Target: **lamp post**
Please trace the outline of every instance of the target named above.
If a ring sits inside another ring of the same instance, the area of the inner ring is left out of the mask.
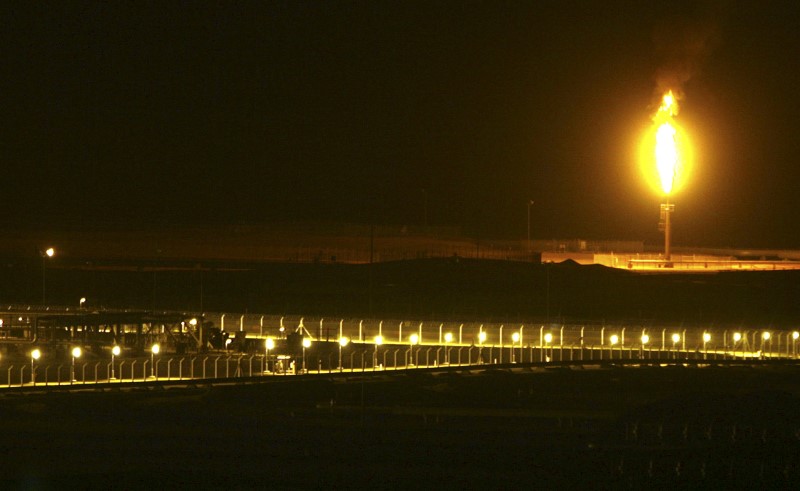
[[[449,346],[453,339],[453,334],[449,332],[444,334],[444,339],[446,346],[445,354],[446,353],[445,359],[445,363],[449,365],[450,363],[450,356],[449,354],[450,350],[450,346]]]
[[[553,337],[551,333],[547,332],[549,333],[544,334],[544,340],[546,347],[544,351],[546,352],[551,342]],[[550,356],[547,356],[546,359],[549,363],[550,359]]]
[[[155,362],[154,358],[160,351],[160,344],[156,343],[152,345],[151,350],[151,378],[156,378]]]
[[[709,332],[704,332],[703,335],[703,349],[704,353],[703,354],[703,358],[706,359],[707,357],[707,343],[711,340],[711,336]]]
[[[32,385],[35,385],[36,381],[35,379],[36,377],[35,362],[39,359],[41,355],[41,351],[37,348],[31,351],[31,374],[32,372],[31,379]]]
[[[375,336],[374,341],[374,353],[373,370],[375,370],[378,364],[379,355],[378,350],[379,352],[379,346],[383,344],[383,336],[379,334]]]
[[[486,332],[481,330],[478,337],[479,341],[479,364],[483,364],[482,353],[482,346],[487,337]]]
[[[771,334],[769,331],[765,331],[762,333],[761,352],[764,353],[765,351],[765,345],[771,338]]]
[[[649,343],[650,339],[649,335],[645,333],[643,333],[640,338],[642,347],[642,358],[644,358],[644,354],[646,346]]]
[[[792,332],[792,341],[793,339],[792,346],[793,356],[797,357],[796,356],[796,342],[800,336],[800,332],[796,331]]]
[[[265,349],[266,365],[265,372],[270,372],[271,374],[269,366],[270,350],[274,349],[275,344],[273,338],[267,338],[265,341]]]
[[[349,342],[349,338],[345,337],[340,337],[338,341],[339,347],[339,365],[338,367],[340,372],[343,371],[342,358],[342,350]]]
[[[81,357],[82,351],[80,347],[74,347],[71,351],[72,358],[71,369],[71,378],[70,376],[71,383],[75,382],[75,363],[76,359]]]
[[[619,338],[617,334],[612,334],[609,339],[610,345],[610,355],[609,359],[613,361],[613,350],[615,345],[619,342]]]
[[[676,348],[677,343],[681,340],[680,334],[676,333],[672,334],[673,350],[674,354],[676,360],[678,357],[677,353]]]
[[[119,354],[121,353],[121,348],[117,345],[115,345],[112,349],[111,354],[112,352],[111,365],[111,375],[110,379],[112,380],[116,380],[115,373],[115,357],[120,355]]]
[[[303,349],[302,354],[302,362],[301,373],[306,373],[306,349],[311,347],[311,339],[306,337],[304,337],[302,341],[302,345]]]
[[[733,354],[734,360],[736,357],[736,351],[737,344],[742,338],[742,334],[739,332],[734,332],[733,335]]]
[[[414,359],[414,351],[413,346],[419,343],[419,338],[418,334],[414,333],[409,336],[410,347],[409,350],[409,364],[417,365],[418,363]]]
[[[47,259],[54,257],[55,253],[55,249],[52,247],[50,247],[41,253],[42,261],[42,306],[46,305],[46,263]]]
[[[515,363],[515,354],[516,344],[519,342],[520,338],[519,332],[514,332],[512,335],[511,357],[511,363]]]

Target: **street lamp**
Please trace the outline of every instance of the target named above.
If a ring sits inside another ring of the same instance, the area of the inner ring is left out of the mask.
[[[483,364],[482,353],[482,346],[485,341],[487,337],[486,332],[481,330],[479,333],[478,337],[479,341],[479,364]]]
[[[301,373],[305,373],[306,371],[306,349],[311,347],[311,339],[306,337],[304,337],[302,341],[303,353],[302,351],[303,356],[302,363]]]
[[[610,345],[610,359],[613,360],[613,347],[619,342],[619,338],[617,334],[612,334],[609,339]],[[621,357],[623,355],[620,355],[620,359]]]
[[[644,351],[647,344],[649,343],[650,339],[649,335],[645,333],[643,333],[640,338],[642,347],[642,358],[644,358]]]
[[[373,369],[374,371],[378,364],[378,354],[379,346],[383,344],[383,340],[384,340],[383,336],[379,334],[375,336],[374,341],[374,353]]]
[[[449,332],[444,334],[444,340],[447,346],[446,347],[446,357],[445,361],[448,365],[450,362],[450,355],[449,357],[450,348],[449,344],[453,341],[453,337],[452,333]]]
[[[711,340],[711,336],[709,332],[704,332],[703,335],[703,341],[704,359],[708,358],[707,357],[707,343]]]
[[[800,336],[800,332],[796,331],[795,330],[792,334],[792,338],[793,342],[792,344],[793,356],[796,356],[796,342]]]
[[[46,305],[46,263],[47,259],[54,257],[55,253],[55,249],[52,247],[50,247],[41,253],[42,259],[42,306]]]
[[[274,349],[275,345],[274,340],[273,338],[267,338],[265,341],[265,349],[266,365],[265,372],[270,372],[269,365],[269,354],[270,350]]]
[[[111,354],[112,352],[111,369],[111,380],[116,380],[115,373],[115,357],[120,355],[121,351],[120,347],[116,344],[112,349]]]
[[[419,343],[419,338],[418,334],[414,333],[409,336],[410,347],[409,350],[409,364],[418,365],[417,360],[414,360],[414,353],[413,346]]]
[[[79,308],[82,309],[83,309],[86,302],[86,298],[85,297],[81,297],[79,300]]]
[[[673,343],[673,352],[675,352],[675,357],[677,360],[676,344],[680,341],[681,337],[678,333],[674,333],[671,338]]]
[[[342,350],[349,342],[349,338],[347,337],[340,337],[338,341],[339,347],[339,367],[338,367],[340,371],[343,371],[342,358]]]
[[[552,334],[548,332],[549,333],[544,334],[544,341],[547,347],[548,346],[549,348],[550,342],[551,344],[553,338]],[[548,355],[547,357],[547,361],[550,361],[550,357]],[[545,349],[545,353],[547,351],[546,347]]]
[[[151,350],[151,377],[156,379],[155,362],[154,358],[160,351],[160,344],[156,343],[152,345]]]
[[[82,353],[82,351],[80,347],[74,347],[71,351],[72,358],[71,369],[71,383],[76,381],[75,378],[75,363],[76,359],[81,357]]]
[[[511,357],[511,362],[515,364],[515,345],[519,342],[520,338],[520,336],[518,332],[514,332],[512,335]]]
[[[37,348],[31,351],[31,370],[32,374],[31,379],[32,385],[35,385],[36,381],[35,380],[36,371],[35,370],[35,362],[39,359],[41,355],[41,351]]]

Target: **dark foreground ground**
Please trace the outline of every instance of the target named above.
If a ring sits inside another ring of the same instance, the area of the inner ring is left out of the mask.
[[[381,374],[375,377],[288,378],[262,384],[182,389],[67,393],[23,396],[7,394],[0,398],[1,464],[4,489],[188,489],[303,489],[615,489],[619,488],[692,489],[796,488],[800,483],[800,372],[794,367],[659,368],[587,368],[580,370],[551,369]]]

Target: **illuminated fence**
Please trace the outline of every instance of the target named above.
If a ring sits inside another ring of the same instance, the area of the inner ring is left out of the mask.
[[[53,356],[32,349],[28,359],[11,357],[0,360],[0,387],[53,386],[84,384],[219,380],[235,382],[266,377],[490,365],[512,368],[519,365],[636,363],[717,362],[729,360],[796,359],[800,332],[781,330],[711,330],[663,328],[643,328],[614,325],[513,325],[489,323],[441,323],[389,320],[333,320],[292,317],[216,314],[207,316],[231,334],[239,328],[244,335],[235,335],[238,344],[228,343],[227,348],[180,356],[170,351],[167,342],[161,350],[155,343],[139,356],[105,356],[87,352],[83,358],[79,349],[69,358],[55,361]],[[302,344],[292,344],[289,338],[302,339]]]

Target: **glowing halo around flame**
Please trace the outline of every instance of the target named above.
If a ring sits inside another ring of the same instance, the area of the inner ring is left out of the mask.
[[[672,92],[670,91],[663,96],[661,105],[653,119],[653,123],[646,133],[640,146],[639,157],[640,168],[646,180],[656,193],[666,196],[671,196],[682,188],[690,174],[693,154],[690,143],[685,131],[674,120],[678,110],[677,102]]]

